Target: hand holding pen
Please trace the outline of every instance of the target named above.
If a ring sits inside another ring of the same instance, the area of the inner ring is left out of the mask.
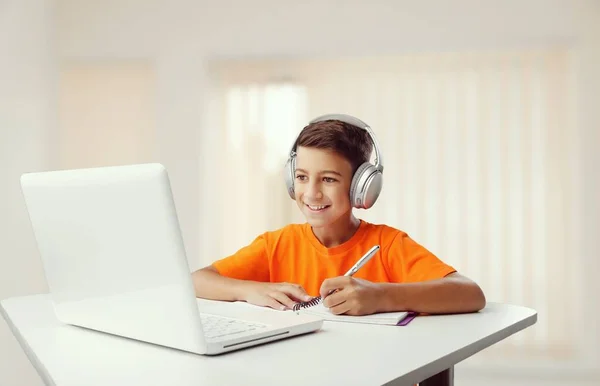
[[[380,248],[380,245],[375,245],[356,262],[354,266],[347,271],[344,276],[327,279],[323,283],[320,290],[321,295],[307,302],[295,305],[293,309],[297,311],[302,308],[313,306],[322,301],[325,307],[332,308],[330,312],[343,313],[353,308],[347,308],[356,302],[345,298],[353,293],[351,290],[358,289],[357,285],[360,284],[361,287],[368,287],[371,283],[364,280],[351,278],[352,276],[372,258]],[[344,306],[346,301],[351,301]],[[338,308],[333,309],[334,306]],[[341,310],[347,310],[341,312]]]

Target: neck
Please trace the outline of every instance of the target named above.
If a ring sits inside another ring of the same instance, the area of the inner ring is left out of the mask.
[[[341,217],[332,224],[331,224],[326,227],[312,228],[313,233],[322,245],[328,248],[334,247],[342,244],[349,240],[356,232],[360,224],[360,220],[355,217],[351,211],[346,215]]]

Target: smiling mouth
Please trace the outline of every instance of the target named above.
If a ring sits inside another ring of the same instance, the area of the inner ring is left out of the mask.
[[[329,205],[311,205],[305,204],[305,205],[310,211],[315,212],[320,212],[325,210],[331,206]]]

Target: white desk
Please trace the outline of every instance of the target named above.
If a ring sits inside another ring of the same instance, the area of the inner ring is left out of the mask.
[[[454,365],[487,347],[535,323],[537,319],[536,311],[523,307],[492,303],[479,313],[473,314],[417,317],[406,327],[364,325],[326,322],[320,332],[292,338],[214,357],[205,357],[62,324],[55,317],[47,294],[2,300],[0,310],[30,360],[46,384],[59,386],[132,385],[266,385],[379,385],[383,384],[408,385],[420,382],[439,373],[444,375],[442,384],[452,384],[452,370]]]

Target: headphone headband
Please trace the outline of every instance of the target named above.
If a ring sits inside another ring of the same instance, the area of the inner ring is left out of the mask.
[[[309,124],[330,120],[336,120],[364,129],[368,133],[374,148],[375,152],[375,166],[378,170],[383,171],[383,161],[381,153],[379,149],[379,145],[375,135],[370,126],[363,121],[353,116],[345,114],[326,114],[311,120]]]

